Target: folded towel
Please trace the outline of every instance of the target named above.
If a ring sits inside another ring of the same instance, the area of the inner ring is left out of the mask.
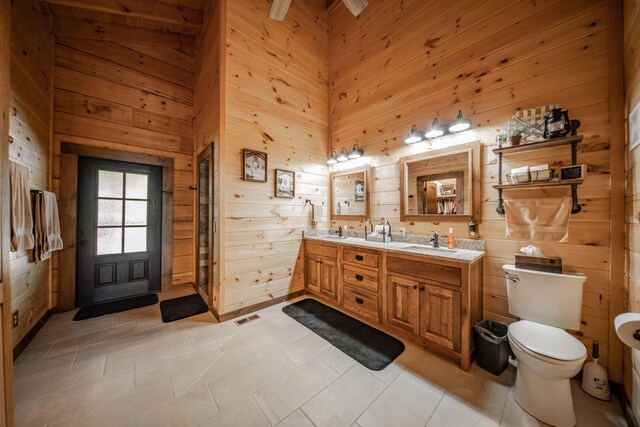
[[[58,209],[55,194],[44,190],[41,194],[36,194],[34,198],[35,200],[35,225],[36,235],[34,251],[34,257],[36,261],[48,259],[53,251],[59,250],[63,248],[63,243],[61,237]]]
[[[544,171],[549,170],[549,165],[547,164],[543,164],[541,165],[531,166],[530,169],[531,172],[540,171]]]
[[[10,161],[10,208],[11,212],[10,216],[11,230],[11,251],[18,251],[34,248],[33,224],[30,197],[29,169],[25,166]]]
[[[572,203],[571,197],[547,197],[541,198],[505,199],[506,237],[523,240],[536,241],[543,241],[566,242],[568,238],[568,227]]]

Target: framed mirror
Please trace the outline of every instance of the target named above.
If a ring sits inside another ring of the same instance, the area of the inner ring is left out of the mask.
[[[480,142],[476,142],[456,146],[407,157],[400,158],[400,172],[401,178],[400,195],[401,221],[430,221],[446,219],[468,221],[472,216],[475,222],[479,222],[481,218],[480,213],[481,206],[480,199],[481,184],[480,173],[481,168],[480,157]]]
[[[342,171],[332,172],[330,175],[330,194],[331,220],[366,220],[369,216],[370,178],[369,167],[363,167]]]

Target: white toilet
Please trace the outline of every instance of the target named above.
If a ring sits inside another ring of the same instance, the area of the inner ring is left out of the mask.
[[[514,395],[516,402],[526,411],[539,420],[551,425],[561,427],[573,427],[576,423],[570,385],[570,379],[579,372],[587,356],[586,347],[577,339],[563,329],[579,330],[582,304],[582,290],[586,277],[580,274],[572,275],[548,273],[516,268],[512,265],[504,265],[508,298],[509,312],[522,320],[509,325],[508,336],[510,345],[518,360],[518,367]]]

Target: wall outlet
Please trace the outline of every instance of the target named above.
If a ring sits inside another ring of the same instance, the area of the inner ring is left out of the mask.
[[[18,326],[19,320],[19,311],[14,311],[12,317],[12,324],[14,329]]]

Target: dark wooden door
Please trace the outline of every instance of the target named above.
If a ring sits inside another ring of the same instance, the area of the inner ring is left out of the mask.
[[[77,228],[76,305],[80,307],[100,302],[119,299],[135,295],[157,292],[161,289],[162,196],[162,167],[85,157],[78,157],[78,173]]]

